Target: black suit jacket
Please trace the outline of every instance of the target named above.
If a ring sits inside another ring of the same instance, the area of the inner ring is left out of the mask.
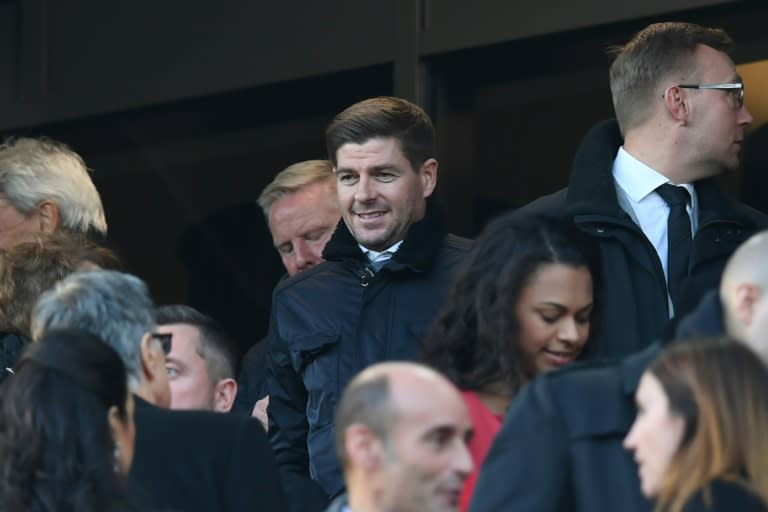
[[[136,438],[135,454],[130,476],[130,483],[140,502],[147,510],[198,511],[267,511],[284,512],[286,506],[278,471],[266,434],[256,420],[249,417],[200,411],[172,411],[158,408],[135,396],[135,410]]]
[[[532,511],[541,512],[649,512],[652,505],[642,497],[636,467],[630,454],[622,448],[622,442],[635,417],[633,393],[642,372],[661,348],[653,345],[640,353],[628,358],[621,363],[588,363],[546,375],[533,381],[515,398],[506,416],[503,426],[483,464],[473,495],[470,512]]]

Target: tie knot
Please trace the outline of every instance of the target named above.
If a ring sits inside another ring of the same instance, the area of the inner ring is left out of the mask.
[[[665,184],[658,187],[656,191],[661,197],[670,207],[677,206],[686,206],[690,200],[690,196],[688,192],[684,187],[669,184]]]

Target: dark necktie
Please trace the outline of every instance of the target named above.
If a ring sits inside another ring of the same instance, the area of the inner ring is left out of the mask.
[[[692,242],[691,229],[691,221],[686,209],[690,196],[685,188],[668,184],[659,186],[656,191],[670,207],[667,232],[668,244],[667,266],[668,270],[668,291],[677,313],[681,305],[681,291],[682,285],[688,274],[689,260]]]

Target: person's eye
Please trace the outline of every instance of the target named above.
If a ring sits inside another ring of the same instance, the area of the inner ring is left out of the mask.
[[[292,251],[292,245],[288,244],[289,245],[284,245],[280,246],[277,248],[278,252],[282,255],[287,255],[291,253]]]
[[[390,182],[394,181],[397,177],[398,176],[394,173],[390,172],[382,172],[377,175],[377,179],[382,182]]]
[[[337,177],[338,182],[344,185],[350,185],[355,184],[357,180],[356,176],[352,175],[353,174],[340,173]]]
[[[312,241],[317,241],[322,239],[326,233],[326,230],[319,230],[311,232],[305,236],[305,240]]]
[[[167,365],[166,369],[168,377],[173,378],[178,376],[178,369],[175,368]]]
[[[560,318],[560,316],[558,315],[549,314],[545,313],[539,313],[540,317],[545,323],[549,324],[553,324],[557,322]]]
[[[590,323],[591,319],[590,315],[586,315],[584,316],[577,316],[576,318],[576,322],[581,325],[588,324]]]
[[[452,436],[448,433],[444,433],[440,432],[434,434],[430,436],[429,440],[432,445],[434,449],[438,451],[444,449],[450,442]]]

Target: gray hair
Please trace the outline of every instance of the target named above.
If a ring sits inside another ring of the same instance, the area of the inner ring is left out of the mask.
[[[49,199],[58,206],[63,228],[76,232],[86,233],[92,230],[106,235],[107,226],[101,200],[81,157],[64,144],[48,139],[18,138],[5,140],[0,146],[0,191],[19,212],[25,215],[30,214],[42,200]]]
[[[134,276],[118,272],[101,270],[74,273],[61,281],[38,300],[32,315],[32,335],[34,340],[38,340],[49,330],[56,329],[79,328],[100,337],[118,353],[125,364],[130,388],[135,390],[140,382],[141,357],[140,350],[142,337],[155,329],[154,305],[144,281]]]

